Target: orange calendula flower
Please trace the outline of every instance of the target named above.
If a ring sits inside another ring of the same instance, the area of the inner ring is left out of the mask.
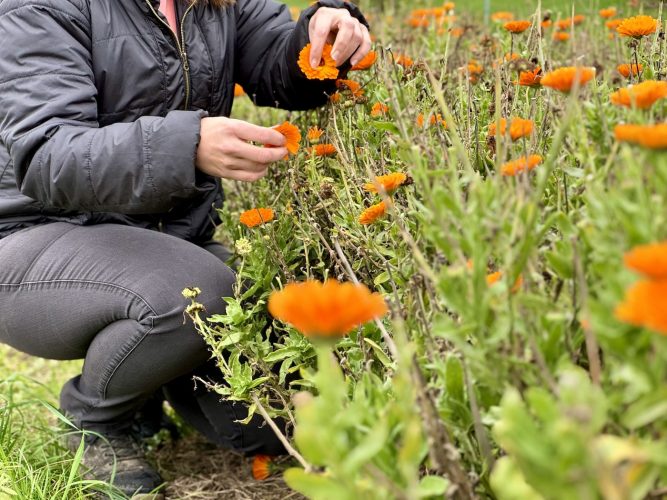
[[[514,19],[514,14],[510,12],[506,11],[497,11],[499,12],[494,12],[491,16],[491,20],[495,22],[506,22],[510,21]]]
[[[582,24],[586,17],[582,15],[576,15],[576,16],[563,19],[558,21],[556,24],[557,29],[562,31],[567,30],[576,25]]]
[[[252,474],[254,479],[260,481],[267,479],[271,474],[272,457],[265,455],[260,455],[262,454],[254,456],[252,464]]]
[[[375,51],[369,51],[367,55],[363,58],[355,65],[350,69],[353,71],[366,70],[371,68],[375,63],[377,59],[377,55]]]
[[[319,142],[320,139],[324,132],[323,130],[316,126],[309,128],[309,129],[307,133],[307,138],[311,143],[315,143]]]
[[[474,84],[479,80],[479,78],[484,71],[484,67],[475,60],[470,60],[466,67],[461,68],[461,71],[468,73],[469,77],[469,81]]]
[[[667,124],[662,124],[653,125],[639,125],[627,124],[617,125],[614,130],[616,141],[637,144],[646,148],[653,149],[667,149]]]
[[[391,194],[408,181],[408,177],[405,173],[397,172],[386,175],[375,177],[375,182],[364,184],[364,189],[369,192],[378,193],[378,185],[381,185],[386,193]]]
[[[616,7],[611,7],[609,8],[601,9],[599,12],[600,17],[607,19],[614,17],[617,13],[617,11]]]
[[[501,174],[504,176],[515,176],[521,172],[533,170],[537,166],[542,163],[543,159],[540,155],[531,155],[527,158],[523,156],[516,160],[505,163],[501,168]]]
[[[305,336],[312,338],[334,338],[343,336],[359,326],[372,320],[382,318],[388,311],[387,305],[381,295],[371,292],[364,284],[340,283],[334,280],[328,280],[323,283],[311,280],[300,283],[291,283],[285,286],[283,290],[273,292],[268,299],[268,310],[275,318],[290,324]]]
[[[323,144],[318,144],[311,148],[311,152],[316,156],[321,157],[334,156],[337,152],[336,147],[332,144],[327,143]]]
[[[361,84],[353,80],[345,79],[336,80],[336,84],[337,88],[342,89],[346,89],[350,91],[354,97],[358,97],[364,94],[364,90],[361,88]]]
[[[298,66],[308,79],[326,80],[338,78],[339,71],[336,65],[335,60],[331,57],[331,53],[333,46],[329,44],[325,44],[321,58],[320,65],[315,68],[311,67],[310,62],[310,58],[311,44],[309,43],[300,52],[298,60]]]
[[[389,110],[389,108],[387,105],[378,102],[373,105],[370,113],[372,117],[377,117],[385,115]]]
[[[531,26],[531,22],[526,20],[521,20],[517,21],[510,21],[504,24],[503,28],[513,34],[518,34],[523,32],[527,30]]]
[[[640,327],[644,327],[659,333],[663,335],[667,335],[667,279],[660,280],[643,280],[636,283],[627,290],[623,302],[616,307],[615,314],[616,318],[620,321]]]
[[[424,121],[424,117],[423,113],[419,113],[415,121],[416,124],[419,128],[423,128],[425,122]]]
[[[642,64],[638,65],[634,63],[632,64],[622,64],[617,66],[617,70],[620,74],[626,78],[629,78],[632,74],[632,76],[636,76],[642,72],[644,68]]]
[[[662,242],[644,245],[636,247],[624,255],[624,262],[626,267],[644,275],[647,278],[655,280],[667,280],[667,240]]]
[[[616,105],[628,107],[636,107],[642,109],[648,109],[657,101],[667,97],[667,82],[661,81],[647,80],[647,81],[621,89],[611,95],[611,102]]]
[[[518,85],[530,87],[540,87],[541,83],[542,76],[540,67],[536,67],[535,69],[527,71],[522,71],[520,72],[518,81],[516,82]]]
[[[396,64],[400,65],[406,68],[412,67],[414,63],[413,59],[406,55],[398,55],[395,60]]]
[[[246,226],[246,227],[251,228],[261,225],[274,219],[274,211],[269,208],[256,208],[243,212],[240,216],[240,222]]]
[[[554,22],[550,19],[543,19],[545,20],[541,21],[541,27],[546,29],[552,27],[553,23]]]
[[[570,37],[570,33],[561,31],[556,31],[558,32],[554,32],[553,37],[554,40],[558,42],[565,42],[569,40],[571,36]]]
[[[595,77],[595,68],[581,67],[564,67],[548,73],[543,76],[540,85],[552,88],[565,93],[570,93],[577,83],[581,88]]]
[[[299,150],[301,138],[301,134],[298,128],[294,125],[288,122],[284,122],[284,123],[273,128],[280,133],[286,138],[286,142],[285,146],[291,154],[296,154]]]
[[[368,225],[373,223],[385,215],[387,211],[387,204],[383,201],[379,203],[371,206],[364,210],[359,217],[359,223],[363,225]]]
[[[429,122],[431,126],[438,124],[446,128],[447,128],[447,123],[444,119],[441,114],[437,113],[436,114],[432,114],[429,119]]]
[[[657,29],[659,23],[658,20],[646,15],[637,16],[625,19],[620,23],[616,29],[617,32],[622,36],[637,38],[641,38],[644,36],[654,33]]]
[[[609,30],[616,31],[617,27],[624,21],[621,19],[613,19],[615,20],[610,20],[605,23],[605,25]]]
[[[497,271],[486,276],[487,285],[492,286],[501,280],[504,275],[503,271]],[[523,284],[523,277],[520,275],[515,282],[510,290],[513,294],[514,293],[518,292]]]
[[[512,118],[510,122],[510,136],[513,141],[515,141],[521,138],[528,136],[532,133],[534,126],[534,121],[520,118]],[[500,131],[501,135],[505,135],[507,130],[507,120],[503,117],[500,121]],[[492,137],[496,136],[496,121],[489,124],[488,135]]]
[[[235,84],[234,89],[234,97],[239,97],[245,95],[245,92],[242,86],[238,84]]]

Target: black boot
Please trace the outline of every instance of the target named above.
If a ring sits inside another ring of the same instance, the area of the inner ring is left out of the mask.
[[[128,427],[123,429],[107,430],[103,433],[83,432],[75,432],[67,435],[67,446],[74,454],[78,450],[83,434],[84,438],[84,453],[82,461],[85,478],[107,482],[113,485],[131,498],[139,498],[159,500],[164,498],[161,493],[152,493],[164,483],[161,476],[147,460],[141,447],[133,436]]]

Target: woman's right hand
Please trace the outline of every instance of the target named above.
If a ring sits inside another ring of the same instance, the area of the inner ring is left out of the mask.
[[[199,170],[212,176],[249,182],[253,182],[265,176],[271,164],[282,159],[288,155],[284,136],[273,129],[254,125],[244,121],[221,117],[208,117],[201,120],[200,142],[197,151],[196,165]],[[249,144],[250,141],[259,144],[274,146],[270,148]]]

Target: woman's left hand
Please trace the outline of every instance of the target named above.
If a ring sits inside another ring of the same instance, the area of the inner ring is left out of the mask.
[[[312,17],[309,24],[309,34],[311,46],[311,66],[315,67],[319,66],[322,53],[325,43],[333,44],[332,56],[339,67],[352,56],[350,63],[355,66],[371,49],[371,40],[369,31],[362,23],[350,15],[346,9],[339,8],[320,7]]]

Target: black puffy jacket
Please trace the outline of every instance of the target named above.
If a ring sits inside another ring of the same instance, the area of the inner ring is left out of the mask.
[[[235,5],[218,9],[202,1],[177,1],[180,43],[158,10],[159,0],[0,0],[0,237],[23,228],[52,221],[66,221],[82,224],[112,222],[160,230],[195,242],[210,238],[223,197],[219,181],[198,171],[194,166],[202,116],[228,116],[232,108],[234,83],[240,83],[257,104],[304,110],[323,104],[333,88],[331,82],[308,81],[301,73],[296,62],[300,50],[308,41],[308,21],[320,6],[345,8],[365,23],[357,8],[340,0],[321,0],[303,12],[297,24],[291,21],[286,7],[270,0],[237,0]]]

